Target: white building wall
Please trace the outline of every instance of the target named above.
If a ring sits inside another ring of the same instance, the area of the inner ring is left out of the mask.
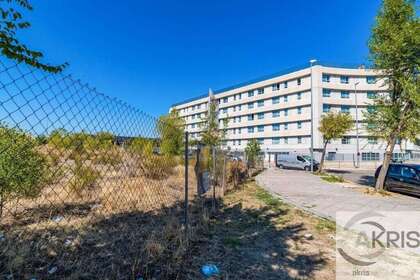
[[[314,148],[318,150],[322,149],[322,136],[318,129],[320,120],[324,112],[324,106],[329,106],[331,110],[348,110],[352,117],[356,120],[356,94],[357,98],[359,123],[359,143],[361,153],[383,153],[386,145],[379,140],[375,144],[365,131],[363,121],[365,112],[374,99],[368,99],[367,92],[386,93],[387,86],[380,72],[370,69],[357,69],[330,67],[317,65],[286,74],[218,92],[214,96],[219,102],[219,119],[228,118],[227,146],[232,150],[243,151],[249,139],[259,139],[262,144],[262,150],[270,152],[293,151],[308,154],[310,150],[311,120],[311,76],[312,80],[314,128]],[[199,125],[207,112],[208,95],[200,98],[174,105],[171,109],[179,110],[180,116],[185,118],[188,131],[192,133],[192,138],[198,138],[201,130]],[[345,136],[349,138],[348,144],[339,139],[328,145],[327,152],[339,154],[356,154],[356,132],[354,128]],[[396,152],[403,150],[412,150],[420,153],[420,147],[405,142],[400,146],[396,146]],[[377,77],[375,83],[367,83],[367,76]],[[341,83],[341,76],[348,77],[348,83]],[[323,90],[329,90],[330,94],[327,98],[323,94]],[[329,75],[329,82],[323,81],[323,75]],[[248,115],[254,115],[253,120],[248,119]],[[344,91],[349,94],[344,94],[345,98],[340,93]],[[276,125],[280,125],[280,129],[276,130]],[[253,132],[247,128],[253,126]],[[272,86],[279,84],[279,89]],[[248,93],[253,91],[253,97]]]

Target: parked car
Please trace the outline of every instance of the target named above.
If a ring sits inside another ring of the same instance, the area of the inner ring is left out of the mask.
[[[388,170],[385,182],[385,188],[390,191],[408,194],[418,196],[420,196],[420,164],[399,164],[391,163]],[[377,168],[375,175],[375,183],[377,179],[382,166]]]
[[[276,159],[276,166],[280,168],[302,169],[307,171],[311,170],[311,161],[310,157],[297,154],[277,154]],[[314,170],[317,170],[319,166],[318,162],[314,160]]]

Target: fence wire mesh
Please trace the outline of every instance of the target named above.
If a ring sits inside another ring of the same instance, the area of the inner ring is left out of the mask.
[[[165,154],[161,152],[161,140],[166,130],[171,129],[166,123],[148,115],[123,102],[105,95],[69,75],[59,74],[49,74],[27,66],[1,60],[0,65],[0,278],[15,279],[57,279],[62,278],[81,279],[135,279],[139,276],[150,278],[169,279],[179,274],[174,268],[181,258],[184,249],[181,231],[182,211],[184,195],[184,171],[182,155]],[[194,171],[192,165],[189,180],[191,185],[195,185]],[[195,193],[193,187],[190,191],[191,200]]]

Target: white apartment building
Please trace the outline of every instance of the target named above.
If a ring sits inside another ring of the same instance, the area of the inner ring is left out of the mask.
[[[257,139],[261,145],[263,151],[267,153],[295,152],[309,155],[311,144],[311,105],[312,103],[314,147],[315,154],[318,158],[323,146],[322,136],[318,129],[321,116],[326,112],[332,110],[345,112],[351,114],[354,120],[359,120],[355,124],[354,129],[342,138],[334,141],[327,146],[327,159],[332,160],[336,159],[354,161],[359,147],[361,161],[381,160],[386,147],[385,143],[367,134],[363,111],[374,109],[372,104],[376,95],[387,92],[387,86],[381,73],[373,69],[332,67],[319,64],[314,66],[282,73],[223,89],[215,91],[213,97],[218,101],[219,118],[221,128],[223,119],[228,118],[227,135],[227,148],[233,151],[243,151],[249,139]],[[210,95],[205,95],[175,104],[171,108],[179,111],[180,115],[186,122],[186,129],[193,138],[200,139],[201,124],[206,114]],[[401,141],[395,148],[395,157],[407,156],[416,158],[420,158],[420,147],[407,141]],[[358,134],[355,127],[358,126]]]

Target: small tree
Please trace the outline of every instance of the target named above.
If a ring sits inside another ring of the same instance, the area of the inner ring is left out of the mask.
[[[19,129],[9,128],[0,124],[0,216],[1,218],[4,203],[11,199],[17,198],[34,197],[39,194],[46,179],[46,174],[48,165],[45,159],[37,150],[37,144],[36,140]]]
[[[256,139],[251,139],[253,140],[248,141],[245,151],[247,158],[247,162],[249,167],[255,167],[255,165],[257,158],[261,151],[261,149],[260,145]]]
[[[183,128],[185,123],[183,119],[180,118],[177,110],[172,110],[168,115],[160,116],[158,124],[158,130],[161,137],[161,141],[160,148],[161,152],[165,155],[171,156],[180,155],[184,148],[184,132]]]
[[[227,117],[223,121],[223,128],[220,130],[219,125],[217,107],[217,102],[213,101],[209,103],[207,115],[203,120],[203,124],[202,125],[203,131],[201,134],[201,139],[204,144],[212,147],[219,146],[223,141],[225,137],[226,133],[227,121]]]
[[[386,76],[385,82],[389,87],[389,92],[378,97],[375,102],[376,111],[365,113],[370,134],[383,139],[387,142],[386,151],[382,166],[375,186],[377,190],[383,189],[385,179],[397,139],[409,139],[414,141],[420,130],[420,87],[418,76],[420,69],[420,21],[415,12],[415,1],[407,0],[383,0],[382,6],[376,19],[376,24],[373,29],[369,44],[371,58],[376,68],[383,72]]]
[[[23,20],[23,16],[17,9],[19,7],[28,11],[32,11],[33,9],[28,0],[9,0],[7,1],[1,1],[0,12],[0,48],[1,54],[10,59],[25,63],[34,67],[39,68],[45,71],[55,73],[62,71],[67,65],[66,63],[56,66],[43,63],[39,60],[43,58],[43,53],[37,51],[33,51],[19,41],[16,36],[17,31],[28,28],[32,25],[28,22]]]
[[[328,144],[331,140],[343,137],[353,126],[353,120],[350,114],[344,113],[340,113],[330,112],[322,116],[320,124],[319,130],[323,135],[323,149],[322,153],[321,160],[318,172],[322,172],[325,157],[326,149]]]

